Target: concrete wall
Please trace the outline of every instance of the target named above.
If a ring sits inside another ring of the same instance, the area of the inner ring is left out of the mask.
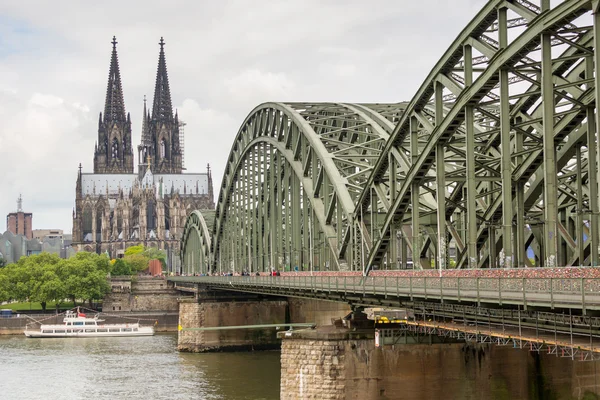
[[[179,324],[184,328],[241,326],[284,323],[287,303],[283,301],[271,301],[267,300],[255,301],[239,301],[199,302],[191,299],[179,303]],[[178,350],[182,351],[197,352],[231,350],[253,350],[273,348],[278,348],[280,343],[276,336],[276,330],[272,328],[265,329],[246,329],[203,331],[180,331],[178,339]]]

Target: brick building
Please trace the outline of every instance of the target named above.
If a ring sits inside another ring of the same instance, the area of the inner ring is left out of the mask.
[[[33,214],[23,212],[22,205],[22,197],[20,194],[17,202],[18,206],[16,212],[9,213],[7,216],[7,230],[12,233],[16,235],[22,235],[29,239],[33,239],[32,228],[32,222]]]

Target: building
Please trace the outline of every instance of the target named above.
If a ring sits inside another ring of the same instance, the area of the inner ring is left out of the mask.
[[[165,43],[161,37],[157,72],[151,112],[147,110],[145,97],[143,106],[141,140],[138,146],[138,170],[135,174],[130,113],[126,113],[117,55],[116,40],[113,36],[111,57],[104,112],[100,114],[98,125],[98,139],[94,151],[94,173],[84,173],[80,164],[77,177],[75,208],[73,215],[73,248],[77,251],[93,251],[107,254],[113,258],[122,256],[126,248],[137,244],[166,250],[169,271],[179,272],[179,243],[188,213],[196,209],[214,209],[212,178],[209,166],[205,173],[184,173],[180,133],[181,122],[177,113],[173,111],[164,49]]]
[[[22,235],[29,239],[33,239],[32,230],[32,224],[33,214],[23,212],[22,205],[22,197],[20,194],[17,203],[18,207],[16,212],[9,213],[7,216],[7,230],[12,233],[16,235]]]
[[[15,234],[11,231],[7,231],[0,235],[0,256],[7,264],[16,262],[23,256],[27,256],[36,254],[40,254],[43,250],[43,244],[38,240],[33,238],[29,239],[21,234]]]
[[[51,239],[57,238],[62,240],[63,238],[63,230],[59,229],[34,229],[32,232],[33,238],[42,241],[46,238]]]

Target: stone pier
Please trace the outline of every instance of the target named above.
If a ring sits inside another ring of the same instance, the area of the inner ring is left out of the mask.
[[[256,350],[278,349],[281,343],[276,336],[277,331],[273,328],[259,328],[208,330],[193,330],[193,328],[261,325],[272,324],[281,324],[286,322],[287,302],[283,299],[266,299],[251,295],[243,297],[239,296],[235,297],[230,296],[206,298],[188,298],[180,299],[179,308],[179,324],[183,329],[179,331],[178,340],[178,351],[192,352]]]
[[[582,362],[537,352],[487,344],[445,343],[423,344],[399,344],[376,347],[373,333],[322,327],[313,330],[307,329],[277,334],[282,338],[280,396],[281,400],[310,399],[358,399],[362,400],[405,399],[489,399],[493,398],[516,399],[546,398],[543,393],[556,395],[551,398],[580,400],[600,398],[600,362]]]

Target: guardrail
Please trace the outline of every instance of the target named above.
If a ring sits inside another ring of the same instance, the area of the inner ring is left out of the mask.
[[[470,277],[403,277],[297,276],[276,277],[270,276],[204,276],[202,277],[173,277],[167,278],[175,283],[175,287],[188,288],[192,285],[199,283],[217,285],[221,287],[236,290],[271,292],[277,290],[319,293],[323,292],[348,295],[359,295],[365,297],[391,297],[417,299],[453,300],[460,302],[511,304],[546,306],[551,308],[560,307],[582,309],[584,313],[588,309],[600,309],[600,278],[502,278]]]

